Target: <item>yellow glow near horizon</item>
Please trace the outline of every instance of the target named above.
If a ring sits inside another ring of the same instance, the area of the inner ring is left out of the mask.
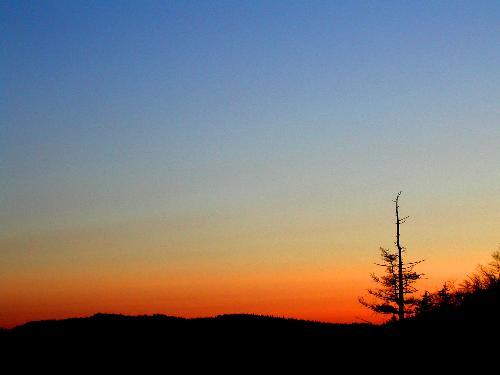
[[[328,225],[306,225],[307,230],[296,230],[288,224],[263,227],[256,224],[243,230],[232,224],[223,229],[227,221],[203,223],[199,221],[188,230],[182,225],[169,225],[164,221],[137,222],[104,228],[29,236],[1,241],[2,248],[9,250],[6,262],[11,262],[11,267],[0,275],[0,303],[5,307],[0,318],[0,326],[10,327],[30,320],[89,315],[99,312],[134,314],[149,314],[158,313],[188,317],[210,316],[227,313],[254,313],[335,322],[381,321],[382,317],[376,316],[358,304],[357,299],[372,285],[369,274],[380,270],[373,263],[379,260],[377,247],[368,248],[368,243],[377,243],[376,232],[365,231],[367,238],[354,238],[344,222],[342,236],[334,237],[335,229]],[[427,275],[418,285],[421,290],[435,290],[448,280],[460,281],[480,263],[488,262],[490,252],[461,246],[447,248],[439,243],[431,244],[420,241],[427,246],[425,250],[408,250],[407,256],[413,260],[427,254],[426,261],[418,269]],[[408,243],[418,241],[403,231],[403,241],[408,236]],[[347,245],[347,237],[357,246],[350,249]],[[376,229],[391,229],[389,224]],[[390,233],[384,233],[383,237],[390,238]],[[410,224],[405,227],[409,233]]]

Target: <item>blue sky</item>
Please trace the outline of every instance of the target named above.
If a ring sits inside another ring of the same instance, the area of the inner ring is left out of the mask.
[[[54,205],[64,206],[71,215],[107,216],[134,215],[141,210],[136,201],[142,199],[146,212],[157,206],[154,196],[186,208],[181,195],[192,201],[200,183],[217,193],[228,188],[236,202],[254,198],[244,194],[242,185],[269,184],[265,194],[271,195],[313,179],[313,183],[330,185],[327,176],[338,175],[360,184],[371,178],[389,192],[399,188],[391,179],[398,178],[404,186],[420,182],[404,171],[413,164],[428,170],[428,174],[440,181],[438,162],[460,169],[451,176],[477,170],[474,160],[456,160],[457,147],[474,156],[482,166],[499,159],[499,151],[492,149],[498,136],[500,10],[496,2],[66,2],[2,2],[2,152],[4,180],[2,188],[9,215],[2,220],[8,229],[12,217],[17,226],[29,213],[40,226],[50,225],[43,216],[64,215]],[[112,198],[121,208],[107,207]],[[492,154],[480,150],[484,141]],[[383,174],[387,181],[379,181],[374,173]]]

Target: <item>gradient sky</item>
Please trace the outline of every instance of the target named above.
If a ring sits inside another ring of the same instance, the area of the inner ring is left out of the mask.
[[[394,240],[393,202],[396,193],[402,189],[401,211],[411,218],[402,229],[402,241],[412,259],[426,258],[419,270],[427,274],[420,287],[433,289],[450,279],[460,280],[479,263],[487,262],[500,240],[500,3],[480,1],[398,2],[314,1],[119,1],[1,1],[0,10],[0,326],[12,326],[29,320],[86,315],[100,311],[133,314],[154,313],[193,316],[248,312],[339,322],[379,319],[356,302],[371,284],[369,273],[377,270],[378,246],[391,246]]]

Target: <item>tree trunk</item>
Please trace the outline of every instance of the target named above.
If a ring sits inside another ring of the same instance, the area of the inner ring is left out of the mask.
[[[395,201],[396,211],[396,223],[397,227],[396,240],[396,245],[398,249],[398,311],[399,321],[401,322],[405,319],[404,304],[404,299],[403,276],[403,272],[402,247],[400,243],[400,227],[401,221],[399,217],[399,208],[398,201],[401,191],[397,196]]]

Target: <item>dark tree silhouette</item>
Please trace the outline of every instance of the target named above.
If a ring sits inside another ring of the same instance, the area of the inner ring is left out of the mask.
[[[425,291],[424,293],[416,305],[415,312],[418,314],[427,314],[432,311],[435,307],[435,300],[434,295],[429,292],[430,291]]]
[[[394,251],[380,247],[382,263],[376,263],[376,265],[383,267],[385,272],[381,277],[371,273],[372,280],[379,286],[373,289],[368,289],[368,293],[379,301],[373,302],[366,301],[363,297],[359,298],[359,302],[363,305],[378,313],[397,315],[399,321],[403,321],[405,316],[413,314],[415,310],[414,306],[419,300],[411,295],[417,291],[414,285],[423,275],[414,271],[414,267],[423,261],[406,262],[402,259],[406,249],[401,245],[400,238],[400,225],[404,223],[408,218],[408,216],[401,218],[399,211],[399,198],[402,192],[399,192],[394,201],[395,205],[396,227],[396,250]]]

